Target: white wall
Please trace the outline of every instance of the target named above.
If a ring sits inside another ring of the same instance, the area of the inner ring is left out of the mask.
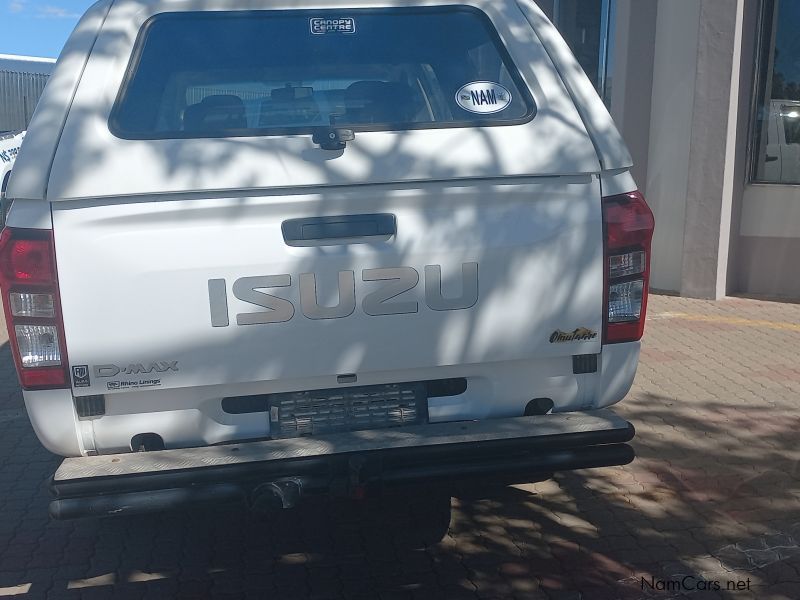
[[[634,159],[632,173],[641,190],[646,191],[651,111],[651,97],[653,81],[654,43],[656,28],[657,0],[617,0],[613,39],[611,43],[613,54],[610,61],[611,101],[610,112]]]
[[[698,36],[701,2],[662,0],[658,4],[656,30],[646,192],[646,197],[655,215],[656,227],[653,243],[652,272],[651,286],[655,289],[681,291],[681,283],[687,191],[697,62]]]
[[[766,185],[759,185],[755,184],[746,186],[743,199],[740,232],[742,236],[781,238],[800,238],[800,186]]]

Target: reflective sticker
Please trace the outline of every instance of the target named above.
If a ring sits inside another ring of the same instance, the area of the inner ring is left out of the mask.
[[[336,33],[355,34],[355,22],[354,18],[310,18],[310,29],[312,34],[318,35],[322,35],[330,33]]]
[[[456,101],[461,108],[470,112],[478,114],[491,114],[499,112],[505,109],[511,104],[512,98],[510,91],[499,83],[482,81],[480,82],[473,82],[465,85],[456,93]]]

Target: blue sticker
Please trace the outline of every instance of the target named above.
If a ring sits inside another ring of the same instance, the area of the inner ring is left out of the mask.
[[[317,35],[322,35],[332,33],[354,34],[356,31],[356,27],[354,18],[312,18],[310,21],[310,29],[312,34]]]

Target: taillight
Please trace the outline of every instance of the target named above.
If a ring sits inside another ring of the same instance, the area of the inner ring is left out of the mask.
[[[69,383],[58,285],[56,272],[54,245],[51,230],[40,230],[5,228],[0,236],[0,285],[11,347],[20,383],[24,389],[47,389],[68,387]]]
[[[654,229],[654,217],[641,193],[639,191],[603,198],[604,248],[604,343],[614,343],[638,341],[643,334],[649,285],[651,241]]]

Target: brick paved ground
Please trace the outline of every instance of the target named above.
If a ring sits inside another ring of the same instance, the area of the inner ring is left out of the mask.
[[[512,598],[586,599],[683,597],[678,592],[642,590],[642,578],[674,582],[690,574],[690,581],[750,582],[750,591],[694,592],[685,597],[698,600],[708,598],[791,600],[800,596],[800,305],[733,299],[715,303],[664,297],[651,298],[651,317],[635,389],[619,410],[637,426],[637,460],[629,467],[573,472],[543,483],[489,491],[486,499],[454,498],[452,528],[443,543],[419,549],[382,532],[359,526],[352,513],[340,510],[331,525],[320,507],[300,509],[272,523],[229,511],[62,523],[48,521],[46,480],[60,462],[40,447],[27,422],[6,343],[0,350],[0,595],[21,594],[21,598],[185,597],[320,598]]]

